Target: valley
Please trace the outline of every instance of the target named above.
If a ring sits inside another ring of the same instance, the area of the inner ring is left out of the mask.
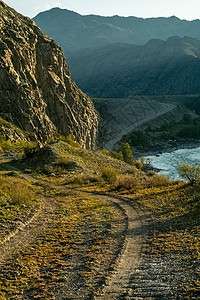
[[[54,8],[38,14],[33,20],[20,14],[0,0],[0,300],[82,300],[156,299],[171,300],[200,299],[199,265],[200,257],[200,169],[197,152],[193,152],[195,165],[191,166],[183,159],[177,167],[178,180],[171,180],[163,175],[158,174],[143,155],[160,153],[200,142],[200,47],[200,20],[188,21],[173,17],[166,18],[106,17],[95,15],[82,15],[66,9]]]

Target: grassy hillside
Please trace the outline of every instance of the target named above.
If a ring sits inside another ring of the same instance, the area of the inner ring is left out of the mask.
[[[0,172],[0,183],[1,187],[0,198],[0,251],[2,255],[0,261],[1,268],[0,275],[0,299],[63,299],[67,297],[71,299],[89,299],[102,291],[102,286],[114,266],[115,261],[122,248],[127,230],[127,220],[124,211],[114,203],[98,197],[98,193],[109,195],[114,198],[122,198],[138,211],[138,216],[142,216],[147,238],[144,239],[143,262],[162,258],[163,266],[160,276],[167,282],[171,282],[177,296],[183,299],[196,299],[199,287],[198,275],[199,243],[199,208],[200,190],[198,181],[193,185],[181,182],[173,182],[151,171],[146,172],[143,164],[136,161],[129,165],[122,161],[114,159],[100,151],[96,152],[81,149],[78,145],[70,146],[71,142],[58,141],[47,145],[44,149],[32,151],[24,158],[11,161],[6,153],[1,157]],[[9,249],[9,235],[13,234],[12,245]],[[137,285],[141,284],[140,279],[134,279]]]

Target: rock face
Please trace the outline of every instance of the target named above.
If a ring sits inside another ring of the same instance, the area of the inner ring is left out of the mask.
[[[27,134],[11,123],[8,122],[1,118],[0,119],[0,140],[3,139],[13,141],[22,140],[27,142],[29,139],[28,134]]]
[[[71,79],[71,76],[62,51],[60,47],[50,38],[41,31],[32,20],[21,15],[6,5],[0,0],[0,116],[15,125],[31,134],[33,138],[42,144],[58,133],[64,135],[73,134],[82,147],[90,148],[94,148],[98,129],[98,116],[89,97],[82,92]]]

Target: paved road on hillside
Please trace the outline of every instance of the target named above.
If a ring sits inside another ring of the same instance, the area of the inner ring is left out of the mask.
[[[174,109],[174,105],[173,104],[163,103],[157,103],[157,107],[150,106],[150,102],[149,100],[148,104],[150,108],[148,111],[143,112],[137,116],[133,106],[130,101],[123,106],[112,112],[113,116],[119,117],[117,118],[121,120],[127,119],[125,120],[127,121],[120,124],[120,120],[117,125],[118,126],[120,127],[119,132],[114,135],[105,145],[104,148],[108,150],[112,149],[116,143],[120,141],[124,135],[126,135],[131,132],[139,126],[152,120]],[[132,119],[131,116],[131,112],[132,114]]]

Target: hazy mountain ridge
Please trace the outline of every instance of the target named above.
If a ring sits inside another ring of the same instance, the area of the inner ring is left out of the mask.
[[[174,16],[169,18],[151,18],[145,19],[134,17],[121,17],[117,16],[109,17],[104,17],[96,15],[91,15],[83,16],[75,12],[64,9],[55,8],[48,11],[43,12],[37,15],[34,20],[45,32],[56,40],[63,49],[66,57],[68,58],[70,70],[73,78],[83,90],[91,96],[100,97],[126,97],[137,94],[151,95],[174,94],[196,94],[200,93],[200,66],[199,62],[200,50],[200,20],[189,21],[180,19]]]
[[[64,135],[73,134],[83,147],[94,148],[98,127],[98,116],[91,101],[76,85],[71,79],[71,76],[62,51],[60,47],[50,38],[41,31],[32,20],[21,15],[0,1],[0,97],[0,105],[1,107],[0,116],[16,125],[31,134],[33,138],[41,143],[43,143],[58,133]]]
[[[148,18],[146,19],[134,17],[119,17],[121,16],[104,17],[96,15],[82,15],[66,9],[54,8],[50,10],[40,13],[33,19],[40,28],[47,34],[56,40],[63,49],[65,53],[66,57],[72,55],[71,51],[75,51],[85,48],[97,47],[119,42],[121,43],[138,44],[144,44],[153,38],[166,40],[168,37],[176,35],[181,36],[179,37],[189,36],[200,39],[200,20],[189,21],[180,19],[174,16],[167,18],[162,17],[158,18]]]
[[[150,41],[145,45],[115,44],[99,48],[88,50],[86,56],[84,53],[77,58],[71,61],[71,70],[73,77],[84,91],[93,96],[100,97],[126,97],[137,94],[152,95],[161,94],[196,94],[200,93],[200,41],[193,38],[187,37],[182,38],[178,37],[171,37],[166,41],[158,40],[154,39]]]

